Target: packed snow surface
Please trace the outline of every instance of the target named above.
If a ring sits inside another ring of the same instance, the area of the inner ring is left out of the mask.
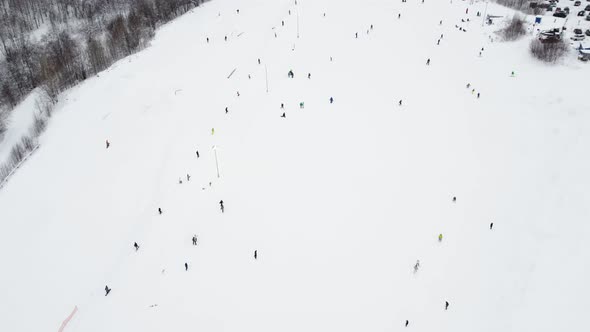
[[[0,331],[58,331],[67,317],[78,308],[63,331],[254,331],[258,332],[345,331],[587,331],[590,302],[590,111],[586,94],[587,66],[570,57],[551,67],[530,58],[527,45],[532,35],[513,43],[498,42],[495,26],[481,25],[485,3],[468,1],[310,0],[214,0],[161,28],[151,46],[63,95],[38,149],[0,192],[0,295]],[[513,11],[490,3],[486,13],[511,18]],[[113,290],[105,297],[105,284]]]

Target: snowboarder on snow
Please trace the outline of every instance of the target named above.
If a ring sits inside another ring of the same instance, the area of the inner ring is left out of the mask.
[[[192,243],[195,247],[197,244],[197,238],[196,233],[192,238]]]
[[[452,201],[455,202],[456,202],[457,198],[456,200],[456,197],[453,197]]]
[[[137,252],[139,248],[139,245],[136,243],[138,242],[134,242],[134,247]]]
[[[286,118],[286,114],[284,111],[283,114],[281,116],[282,118]]]
[[[291,69],[288,73],[288,77],[290,78],[294,78],[294,74],[292,70]]]
[[[110,292],[111,290],[108,286],[107,284],[105,287],[105,296],[107,296]]]
[[[220,205],[221,212],[224,213],[224,203],[222,199],[219,203]]]
[[[299,107],[300,105],[300,109],[303,109],[304,107],[304,102],[300,102]]]
[[[440,235],[439,233],[438,240],[440,242],[442,242],[443,237],[442,232]]]

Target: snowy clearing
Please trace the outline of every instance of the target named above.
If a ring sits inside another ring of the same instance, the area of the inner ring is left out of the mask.
[[[0,258],[4,264],[0,276],[0,331],[58,331],[64,322],[64,331],[427,331],[586,331],[590,297],[589,202],[590,174],[590,108],[577,87],[586,81],[588,69],[572,55],[559,65],[548,66],[532,59],[527,50],[532,35],[508,44],[490,40],[499,26],[481,26],[484,2],[416,0],[400,1],[274,0],[213,0],[160,29],[150,48],[124,60],[68,92],[65,100],[58,105],[37,151],[0,191]],[[490,4],[487,12],[510,17],[513,11]]]

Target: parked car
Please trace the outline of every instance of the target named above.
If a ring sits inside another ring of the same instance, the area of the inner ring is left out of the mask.
[[[581,5],[581,1],[576,1],[574,4],[574,6],[580,6]]]
[[[583,34],[579,35],[575,35],[571,37],[571,40],[574,41],[581,41],[585,39],[585,35]]]
[[[567,16],[567,14],[565,12],[561,11],[557,11],[552,15],[555,17],[566,18]]]
[[[577,28],[573,30],[573,33],[576,34],[581,34],[583,33],[582,29],[578,28]]]
[[[577,16],[584,17],[585,15],[585,11],[579,11],[577,15]]]
[[[590,29],[587,29],[585,32],[586,36],[590,36]]]
[[[589,11],[590,11],[590,5],[587,5],[584,10]]]

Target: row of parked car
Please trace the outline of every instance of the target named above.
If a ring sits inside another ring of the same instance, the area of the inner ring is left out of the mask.
[[[590,37],[590,29],[588,29],[584,32],[583,33],[582,29],[577,28],[573,30],[574,35],[571,38],[571,40],[576,41],[581,41],[585,39],[585,35]]]
[[[543,8],[550,12],[554,12],[553,16],[563,18],[567,17],[570,13],[570,8],[566,6],[565,8],[558,7],[559,0],[549,0],[551,1],[544,2],[540,4],[536,4],[531,3],[531,7]],[[587,4],[584,10],[578,11],[577,16],[583,17],[586,16],[586,20],[590,22],[590,12],[587,16],[586,13],[590,11],[590,4]],[[580,0],[574,2],[573,6],[577,7],[582,5]],[[590,0],[586,1],[590,2]],[[569,0],[572,1],[574,0]]]

